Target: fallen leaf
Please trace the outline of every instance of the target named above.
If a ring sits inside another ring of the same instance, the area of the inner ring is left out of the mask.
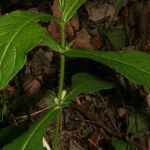
[[[33,79],[35,78],[28,80],[28,81],[24,83],[24,89],[26,92],[27,93],[38,93],[40,91],[41,87],[41,83],[38,81],[43,79],[42,76],[38,76],[37,78],[39,79]]]
[[[54,39],[58,40],[59,38],[60,40],[60,29],[59,25],[53,22],[51,22],[48,26],[48,31]]]
[[[66,24],[66,28],[65,29],[67,34],[69,38],[70,39],[75,36],[76,32],[78,31],[80,26],[79,21],[79,19],[77,15],[75,16]]]
[[[101,41],[100,37],[94,36],[95,37],[91,37],[90,42],[94,47],[95,49],[99,49],[102,48],[102,39]]]
[[[30,61],[30,62],[27,63],[25,73],[23,79],[24,80],[23,83],[24,91],[25,89],[26,93],[35,93],[40,91],[42,85],[41,84],[43,80],[43,77],[46,73],[47,75],[51,74],[51,69],[52,71],[50,63],[52,60],[53,54],[51,52],[47,53],[45,52],[41,49],[40,49],[38,50],[34,53],[33,57]]]
[[[98,2],[97,1],[90,1],[92,2],[87,2],[85,6],[85,7],[87,11],[89,16],[89,20],[96,21],[102,20],[102,19],[106,17],[111,17],[112,19],[114,15],[116,10],[115,6],[108,4],[106,3],[102,4],[101,3],[98,7],[96,3]]]
[[[83,27],[81,31],[77,33],[77,35],[75,39],[73,41],[73,47],[76,48],[90,49],[91,50],[95,49],[93,45],[90,43],[91,37],[89,33],[85,27]]]
[[[60,16],[61,18],[61,13],[59,7],[59,1],[58,0],[54,0],[52,7],[52,12],[54,16],[59,18]]]

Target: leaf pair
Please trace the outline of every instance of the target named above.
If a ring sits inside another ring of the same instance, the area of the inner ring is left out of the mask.
[[[52,16],[46,15],[46,14],[26,12],[22,11],[17,11],[1,17],[0,18],[0,74],[0,90],[11,80],[22,67],[25,63],[26,59],[26,53],[34,47],[40,42],[42,41],[53,50],[59,52],[61,48],[59,44],[40,27],[37,23],[37,21],[42,20],[46,21],[52,19]],[[150,56],[140,52],[122,52],[124,53],[116,52],[96,52],[77,49],[70,49],[64,54],[67,56],[74,57],[89,58],[107,65],[123,75],[127,78],[139,84],[144,85],[150,90]],[[57,20],[54,17],[53,20]]]
[[[42,140],[45,130],[49,123],[51,121],[60,113],[60,109],[58,108],[54,108],[51,110],[46,114],[26,132],[11,143],[5,146],[2,150],[33,150],[31,149],[41,150],[43,149]],[[95,92],[104,89],[108,89],[112,88],[113,85],[110,83],[103,81],[97,77],[88,73],[79,73],[75,75],[74,75],[72,79],[72,87],[64,99],[64,105],[68,105],[70,103],[75,99],[75,97],[82,93],[87,92]]]

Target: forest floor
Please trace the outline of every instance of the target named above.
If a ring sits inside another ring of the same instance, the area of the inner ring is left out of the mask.
[[[148,118],[150,113],[150,97],[146,88],[133,83],[111,69],[103,65],[90,60],[82,59],[78,59],[66,58],[65,86],[66,90],[71,84],[70,78],[74,73],[81,72],[89,72],[98,76],[106,80],[111,81],[116,83],[116,88],[111,90],[103,91],[94,93],[80,94],[70,106],[62,111],[61,123],[60,148],[62,150],[113,150],[111,143],[113,139],[122,139],[127,142],[135,145],[137,150],[150,150],[150,134],[149,130],[150,126]],[[76,48],[90,49],[92,51],[121,51],[139,50],[150,54],[150,2],[146,1],[140,1],[136,0],[130,2],[124,1],[118,10],[111,0],[88,0],[66,26],[66,40],[69,42],[73,41],[73,47]],[[5,89],[7,96],[7,107],[8,111],[1,122],[1,127],[9,125],[29,127],[34,121],[51,107],[47,99],[52,97],[57,90],[59,66],[59,55],[53,52],[43,45],[39,45],[30,52],[29,51],[27,62],[23,68]],[[22,2],[18,0],[3,1],[0,8],[0,13],[3,14],[19,9],[52,14],[58,18],[60,15],[57,0],[51,1],[50,0],[34,1],[30,0]],[[43,25],[47,27],[48,32],[57,40],[60,41],[60,35],[59,26],[56,24],[51,22]],[[52,146],[55,123],[54,121],[47,129],[45,136],[50,146]],[[126,148],[121,150],[131,150]],[[4,144],[0,143],[0,147]]]

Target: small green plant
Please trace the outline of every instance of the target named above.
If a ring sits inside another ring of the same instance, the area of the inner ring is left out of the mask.
[[[51,121],[55,119],[56,121],[55,135],[53,147],[53,150],[58,150],[58,139],[60,128],[60,117],[62,109],[70,104],[75,98],[77,96],[82,93],[99,91],[105,89],[110,89],[114,87],[113,83],[106,82],[95,76],[84,72],[73,75],[72,80],[72,85],[69,91],[64,92],[65,57],[74,57],[87,58],[104,64],[115,70],[130,80],[131,80],[138,84],[146,86],[150,91],[150,56],[141,52],[134,52],[136,51],[128,52],[101,52],[70,48],[72,46],[65,41],[65,25],[72,17],[76,12],[79,7],[86,1],[84,0],[59,0],[60,9],[61,13],[61,18],[56,18],[48,14],[40,13],[35,13],[27,11],[15,11],[0,17],[0,90],[2,90],[8,83],[18,72],[22,68],[26,61],[26,54],[39,43],[43,43],[47,46],[52,50],[60,54],[60,69],[58,90],[57,97],[53,101],[54,106],[38,121],[27,131],[23,134],[14,140],[3,147],[2,150],[43,150],[42,139],[44,135],[46,128]],[[45,22],[54,21],[60,25],[61,35],[61,42],[59,43],[52,38],[43,27],[38,24],[39,21]],[[119,144],[114,141],[113,143],[114,147]],[[108,37],[112,38],[112,34],[110,32]]]

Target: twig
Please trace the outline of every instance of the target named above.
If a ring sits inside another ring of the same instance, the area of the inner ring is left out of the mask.
[[[28,115],[22,115],[24,116],[14,117],[13,116],[13,120],[15,120],[15,124],[18,123],[20,123],[24,121],[28,118]],[[30,116],[32,117],[41,113],[51,108],[53,106],[48,106],[38,111],[31,114]]]

